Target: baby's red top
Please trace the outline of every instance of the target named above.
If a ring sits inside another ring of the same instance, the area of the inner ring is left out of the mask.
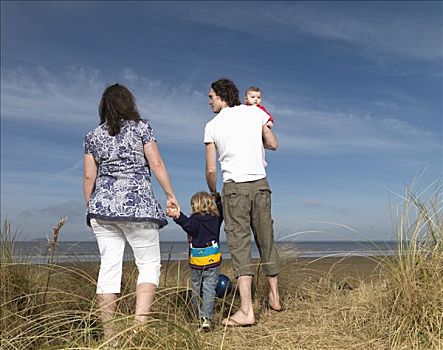
[[[258,107],[266,113],[268,114],[269,118],[268,122],[269,121],[274,122],[273,116],[268,112],[264,106],[260,105],[255,105]],[[246,104],[249,105],[251,104]]]
[[[257,107],[258,107],[268,114],[269,116],[269,121],[274,122],[274,120],[271,114],[267,111],[265,107],[261,105],[257,105]]]

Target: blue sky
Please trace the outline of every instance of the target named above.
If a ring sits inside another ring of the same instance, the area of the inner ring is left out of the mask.
[[[84,135],[98,124],[98,102],[106,85],[118,82],[127,85],[135,94],[141,114],[151,122],[184,212],[189,213],[189,199],[194,192],[205,189],[203,132],[205,123],[213,117],[207,98],[210,82],[227,76],[236,82],[241,92],[252,84],[263,89],[263,103],[276,119],[274,129],[280,143],[280,150],[267,153],[269,179],[273,193],[273,213],[277,239],[317,240],[354,239],[393,239],[395,217],[402,201],[399,195],[415,180],[418,194],[442,176],[443,10],[441,2],[134,2],[21,2],[1,1],[1,220],[9,219],[24,239],[45,237],[60,218],[69,216],[60,238],[64,240],[93,240],[91,232],[85,227],[82,191],[82,144]],[[162,232],[161,240],[184,240],[184,235],[172,221]],[[156,195],[164,203],[164,196],[156,184]]]

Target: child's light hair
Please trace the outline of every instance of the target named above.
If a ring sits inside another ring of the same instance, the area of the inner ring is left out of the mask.
[[[253,86],[249,87],[248,89],[246,89],[245,93],[245,97],[247,97],[247,93],[251,91],[258,92],[262,93],[260,92],[262,92],[260,88],[255,86]]]
[[[191,199],[191,203],[192,213],[205,214],[216,216],[220,215],[216,204],[213,196],[206,192],[202,191],[194,194]]]

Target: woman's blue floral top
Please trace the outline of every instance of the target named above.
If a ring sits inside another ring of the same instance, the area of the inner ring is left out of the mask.
[[[132,121],[125,121],[119,134],[110,137],[106,123],[100,125],[88,133],[84,140],[84,154],[92,154],[99,167],[94,189],[89,201],[87,212],[87,219],[88,225],[91,218],[110,220],[135,221],[152,221],[158,223],[160,228],[167,224],[165,214],[159,203],[154,197],[150,177],[149,165],[145,157],[143,146],[149,142],[156,142],[153,130],[147,121],[143,120],[138,122]]]

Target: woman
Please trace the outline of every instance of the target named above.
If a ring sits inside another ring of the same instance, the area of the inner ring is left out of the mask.
[[[112,333],[110,322],[115,314],[117,295],[120,291],[123,257],[126,239],[132,248],[139,274],[137,282],[136,293],[135,323],[144,323],[150,311],[160,274],[160,262],[159,229],[167,224],[166,216],[159,203],[154,197],[151,185],[151,169],[165,193],[167,211],[180,209],[175,197],[168,173],[160,155],[152,129],[148,121],[141,119],[136,106],[134,97],[126,87],[116,84],[106,88],[102,96],[99,108],[100,124],[86,135],[84,142],[84,195],[87,208],[87,222],[92,228],[97,239],[101,257],[101,262],[97,285],[97,296],[104,328],[104,337],[110,337]]]

